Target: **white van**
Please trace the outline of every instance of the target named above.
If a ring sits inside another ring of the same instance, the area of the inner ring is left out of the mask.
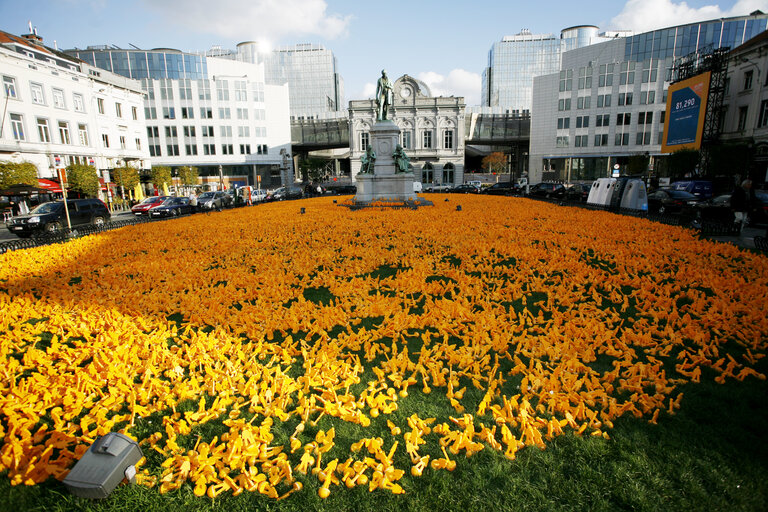
[[[414,193],[421,193],[422,191],[422,183],[419,181],[414,181],[413,184],[413,189]]]

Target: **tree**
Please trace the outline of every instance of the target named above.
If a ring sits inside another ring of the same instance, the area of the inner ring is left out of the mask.
[[[151,181],[158,190],[162,190],[164,184],[167,186],[172,184],[172,176],[170,167],[164,166],[153,166],[151,169]]]
[[[93,197],[97,196],[100,186],[99,179],[95,167],[89,165],[77,164],[71,164],[66,167],[68,188],[74,191],[87,196]]]
[[[185,186],[192,187],[198,185],[198,175],[199,177],[198,169],[195,167],[183,166],[178,169],[178,174],[181,184]]]
[[[301,159],[299,162],[299,169],[300,169],[303,181],[310,181],[314,182],[321,181],[325,173],[325,169],[328,163],[326,159],[311,157],[309,158]]]
[[[628,174],[635,176],[639,175],[643,175],[647,173],[649,164],[650,158],[648,154],[635,154],[629,156],[628,167]]]
[[[16,163],[12,162],[0,162],[0,188],[5,188],[19,184],[24,184],[38,187],[37,169],[35,165],[29,162]]]
[[[119,185],[123,191],[133,189],[140,182],[138,170],[129,166],[115,168],[112,172],[112,180]]]
[[[681,178],[687,176],[693,176],[700,158],[700,154],[698,150],[690,149],[682,149],[672,153],[670,157],[669,168],[673,178]]]
[[[490,173],[500,173],[504,171],[506,167],[507,163],[507,158],[505,154],[501,152],[494,152],[489,155],[483,158],[482,163],[483,168]]]

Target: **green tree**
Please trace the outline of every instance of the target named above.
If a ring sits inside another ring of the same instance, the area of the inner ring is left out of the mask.
[[[629,156],[628,167],[628,175],[644,175],[648,171],[648,167],[650,159],[649,154],[635,154]]]
[[[24,184],[38,187],[37,169],[34,164],[27,162],[18,163],[10,162],[0,162],[0,188],[5,188],[19,184]]]
[[[494,152],[489,155],[483,158],[482,165],[485,170],[490,173],[499,173],[503,172],[506,168],[507,162],[507,158],[505,154],[501,152]]]
[[[178,169],[178,174],[180,181],[183,186],[192,187],[198,185],[198,179],[199,173],[196,167],[183,166]]]
[[[121,187],[123,191],[127,190],[131,190],[140,182],[138,170],[129,166],[115,168],[112,172],[112,179],[117,185]]]
[[[95,167],[89,165],[75,164],[71,164],[66,167],[68,188],[81,194],[92,197],[97,196],[100,186],[99,179]]]
[[[162,190],[164,184],[169,187],[172,183],[172,176],[170,167],[164,166],[153,166],[151,169],[151,181],[158,190]]]
[[[325,169],[329,161],[321,158],[311,157],[299,160],[299,167],[303,181],[312,181],[314,182],[321,181],[325,173]]]
[[[673,178],[681,178],[687,175],[693,175],[700,158],[700,154],[698,150],[690,149],[684,149],[673,152],[670,156],[669,161],[669,170]]]

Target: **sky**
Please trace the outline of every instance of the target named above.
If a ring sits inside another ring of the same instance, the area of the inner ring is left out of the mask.
[[[241,41],[259,41],[264,48],[301,43],[321,44],[335,53],[344,83],[346,100],[371,98],[381,70],[386,69],[391,79],[407,74],[426,82],[434,95],[464,96],[466,105],[478,105],[480,101],[481,78],[492,44],[525,28],[536,34],[558,34],[562,29],[576,25],[596,25],[602,30],[632,30],[638,33],[669,26],[722,17],[744,15],[758,9],[768,13],[768,0],[690,1],[664,0],[548,0],[540,3],[527,0],[391,0],[387,2],[370,2],[355,0],[40,0],[33,2],[0,0],[0,30],[19,35],[27,33],[30,21],[47,45],[65,49],[107,44],[125,48],[174,48],[184,51],[205,51],[216,45],[233,50]]]

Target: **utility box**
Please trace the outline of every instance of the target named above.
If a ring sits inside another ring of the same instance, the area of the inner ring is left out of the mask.
[[[144,456],[137,442],[122,434],[113,432],[97,439],[89,448],[62,482],[73,495],[86,498],[101,499],[106,498],[124,478],[133,481],[135,474],[135,464]]]

